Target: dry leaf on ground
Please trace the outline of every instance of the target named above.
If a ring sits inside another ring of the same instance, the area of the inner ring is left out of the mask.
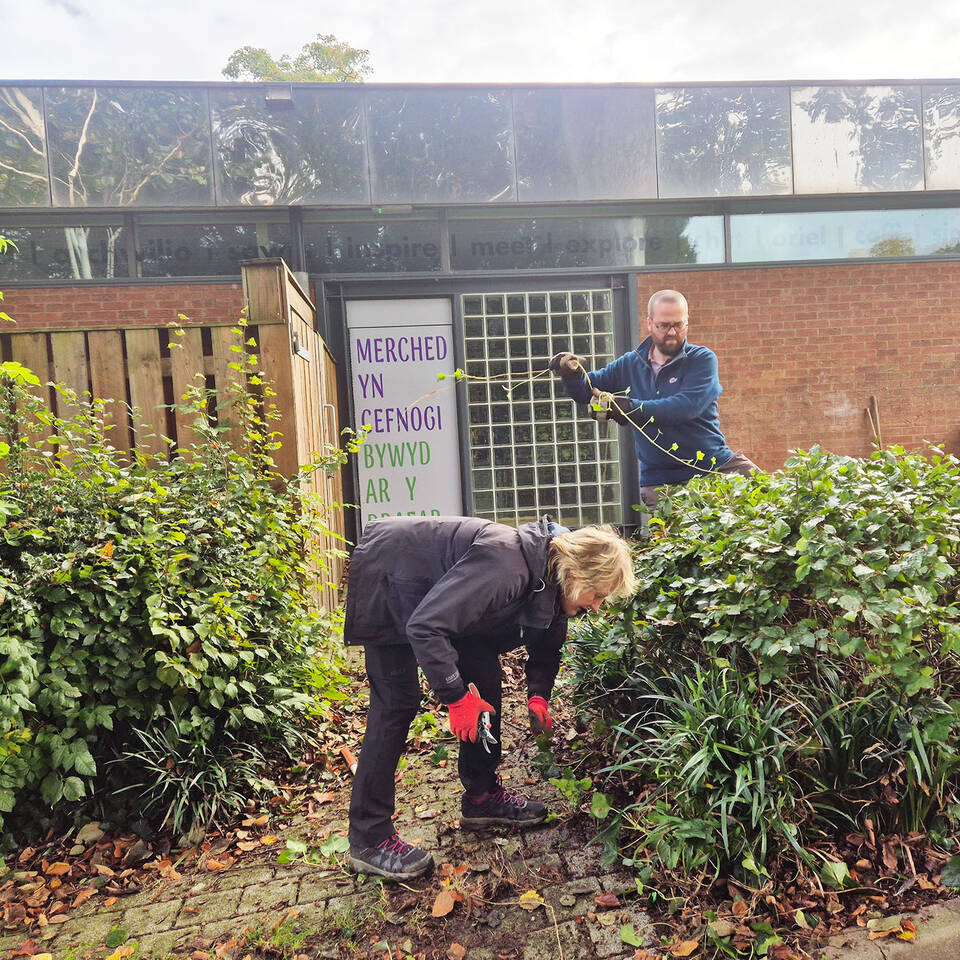
[[[544,898],[536,891],[531,889],[522,894],[518,900],[518,905],[528,911],[532,911],[544,904]]]
[[[615,894],[608,892],[595,895],[595,906],[599,909],[615,909],[621,906],[619,898]]]
[[[444,889],[436,896],[431,913],[432,917],[444,917],[454,909],[455,901],[451,890]]]

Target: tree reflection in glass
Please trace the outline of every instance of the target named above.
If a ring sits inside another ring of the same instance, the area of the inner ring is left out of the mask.
[[[209,174],[211,157],[205,95],[199,90],[148,88],[62,87],[47,89],[47,120],[53,181],[53,200],[57,206],[83,207],[102,206],[110,207],[209,204],[213,201]]]
[[[767,195],[789,193],[791,165],[788,92],[786,88],[768,87],[686,87],[656,90],[656,115],[659,192],[661,197],[689,197],[755,194]]]
[[[925,149],[926,153],[926,190],[955,189],[960,185],[960,87],[956,86],[923,87]]]
[[[44,126],[41,93],[37,88],[0,87],[0,206],[19,206],[48,205],[49,191],[46,167]]]
[[[798,193],[919,190],[923,188],[923,170],[919,87],[855,86],[811,87],[793,89],[793,116],[795,187]]]

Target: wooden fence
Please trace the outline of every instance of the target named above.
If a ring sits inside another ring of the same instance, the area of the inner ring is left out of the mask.
[[[79,393],[119,401],[106,407],[112,420],[111,443],[127,452],[135,445],[142,451],[163,455],[171,448],[164,436],[185,449],[190,444],[190,417],[175,408],[184,393],[202,374],[205,387],[215,393],[217,405],[231,396],[230,385],[243,375],[229,365],[244,359],[230,348],[240,342],[232,331],[239,318],[229,317],[220,324],[193,325],[185,319],[180,336],[170,327],[147,326],[0,333],[0,357],[28,366],[44,382],[62,383]],[[338,442],[337,375],[334,359],[314,329],[315,307],[281,259],[243,265],[243,285],[248,325],[243,337],[255,339],[259,373],[273,385],[279,419],[273,427],[283,434],[283,447],[273,455],[279,471],[288,476]],[[344,530],[341,476],[314,471],[309,486],[327,505],[326,525],[341,537]],[[332,558],[324,579],[338,584],[343,562]],[[329,609],[336,604],[336,588],[324,584],[320,600]],[[62,400],[50,386],[38,390],[54,411]],[[334,535],[326,546],[339,543]]]

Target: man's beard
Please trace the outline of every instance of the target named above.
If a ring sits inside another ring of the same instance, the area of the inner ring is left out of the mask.
[[[658,345],[658,348],[662,354],[671,357],[676,356],[682,349],[685,341],[679,338],[672,341],[664,341],[663,345]]]

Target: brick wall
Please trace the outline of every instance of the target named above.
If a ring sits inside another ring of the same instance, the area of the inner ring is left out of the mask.
[[[805,449],[814,444],[838,453],[863,457],[871,451],[872,432],[865,411],[871,395],[878,397],[882,440],[912,449],[926,448],[925,440],[944,444],[951,453],[960,454],[960,264],[952,262],[814,266],[644,274],[638,282],[642,315],[649,295],[664,286],[681,290],[690,302],[690,341],[711,347],[717,353],[723,392],[720,401],[721,425],[733,450],[741,449],[765,469],[779,468],[791,449]]]
[[[126,326],[141,324],[158,326],[177,321],[178,314],[183,314],[195,323],[229,322],[238,318],[243,305],[242,289],[239,281],[230,283],[132,284],[86,285],[6,289],[2,308],[17,321],[15,331]]]
[[[921,450],[929,439],[960,455],[960,263],[920,262],[652,273],[639,277],[641,313],[651,292],[663,287],[679,288],[689,299],[691,310],[690,339],[716,350],[724,392],[720,401],[721,424],[732,448],[741,449],[767,470],[780,466],[791,449],[817,444],[836,452],[859,456],[870,453],[872,435],[865,411],[871,395],[878,397],[883,441]],[[170,323],[181,313],[198,323],[234,320],[243,306],[240,282],[148,285],[120,284],[8,289],[2,307],[18,321],[16,330]]]

